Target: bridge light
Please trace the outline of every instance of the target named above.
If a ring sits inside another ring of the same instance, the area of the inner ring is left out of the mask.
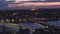
[[[8,22],[11,20],[7,19],[5,20]]]
[[[21,19],[18,20],[21,21]]]
[[[16,15],[16,13],[13,13],[13,15]]]
[[[2,24],[4,21],[2,18],[1,20]]]
[[[12,22],[14,22],[14,19],[12,19]]]

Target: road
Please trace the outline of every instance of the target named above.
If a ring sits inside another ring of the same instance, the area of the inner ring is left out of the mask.
[[[1,26],[5,26],[6,29],[14,31],[19,31],[20,26],[19,28],[18,25],[18,24],[6,23],[0,23]]]

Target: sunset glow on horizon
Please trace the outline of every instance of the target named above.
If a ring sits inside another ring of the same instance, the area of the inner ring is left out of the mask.
[[[24,6],[24,7],[29,6],[51,6],[56,5],[60,5],[60,2],[45,2],[47,3],[43,2],[38,2],[34,3],[30,2],[25,2],[22,4],[9,4],[8,7],[13,7]]]
[[[16,4],[17,2],[26,1],[39,1],[37,0],[15,0]],[[41,1],[46,1],[44,0],[38,0]]]

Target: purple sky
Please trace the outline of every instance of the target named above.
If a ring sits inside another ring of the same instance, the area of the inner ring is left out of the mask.
[[[24,6],[18,7],[10,8],[9,9],[8,4],[17,4],[19,3],[9,2],[0,2],[0,10],[14,10],[25,9],[31,9],[32,7],[33,6],[29,6],[23,7]],[[50,6],[52,7],[44,6],[35,6],[36,9],[43,8],[60,8],[60,5],[56,5],[58,6]],[[22,2],[18,4],[23,4],[25,2]],[[55,1],[60,1],[60,0],[52,0]],[[53,1],[51,0],[45,0],[48,1]]]

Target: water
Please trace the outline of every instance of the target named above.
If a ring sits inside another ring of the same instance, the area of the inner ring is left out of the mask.
[[[56,21],[48,21],[47,23],[52,25],[52,26],[56,27],[60,29],[60,20]]]

